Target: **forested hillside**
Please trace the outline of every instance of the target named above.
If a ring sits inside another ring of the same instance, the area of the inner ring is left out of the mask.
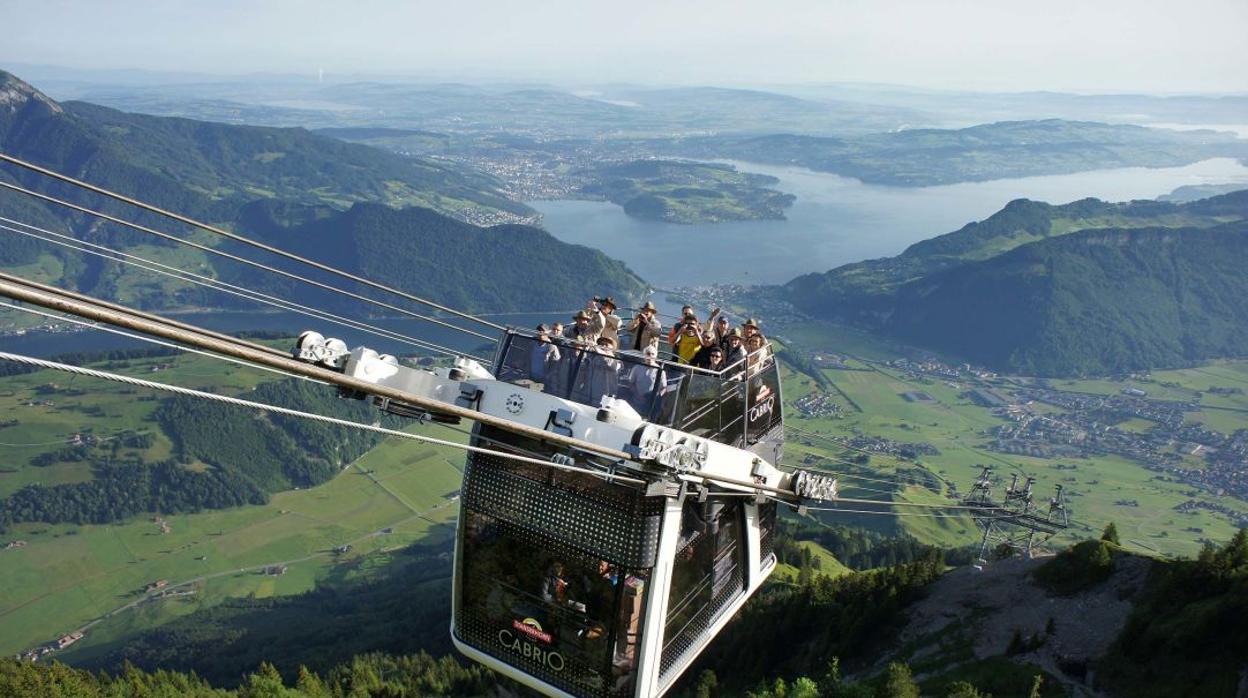
[[[896,337],[988,365],[1005,367],[1027,375],[1104,374],[1157,367],[1174,367],[1213,357],[1242,356],[1248,349],[1248,307],[1238,300],[1248,296],[1248,278],[1242,262],[1248,259],[1248,224],[1236,223],[1209,229],[1091,230],[1028,245],[992,259],[927,276],[901,287],[887,330]]]
[[[644,283],[624,265],[589,247],[563,243],[539,228],[520,225],[503,225],[484,228],[464,223],[423,208],[396,209],[376,204],[356,204],[342,213],[318,207],[303,207],[262,201],[245,209],[244,226],[274,244],[312,258],[330,261],[374,280],[423,293],[455,308],[491,312],[535,310],[555,307],[580,308],[589,297],[611,294],[621,298],[638,297],[645,291]],[[258,281],[253,272],[233,266],[222,269],[223,278],[245,281],[254,288],[260,282],[277,294],[297,294],[301,290],[275,277]]]
[[[382,441],[379,434],[272,414],[263,414],[185,397],[165,398],[150,417],[175,444],[173,458],[152,464],[112,449],[67,446],[36,460],[49,463],[83,462],[89,465],[93,477],[82,483],[26,486],[0,502],[0,532],[18,522],[93,524],[121,521],[149,512],[177,513],[264,503],[272,493],[296,487],[309,487],[329,480],[345,466]],[[289,380],[261,384],[247,396],[255,401],[367,423],[377,420],[377,411],[365,402],[339,399],[331,388],[299,381]],[[138,434],[113,442],[119,447],[150,448],[151,436]],[[382,417],[390,426],[398,426],[398,418]]]
[[[958,231],[913,245],[899,256],[849,265],[825,273],[799,277],[784,287],[789,299],[815,315],[848,321],[910,342],[1001,369],[1036,375],[1072,375],[1183,365],[1202,359],[1244,354],[1244,318],[1241,307],[1231,300],[1243,293],[1244,223],[1248,216],[1248,192],[1243,191],[1185,204],[1140,201],[1117,205],[1089,199],[1061,206],[1019,200],[984,221],[971,224]]]
[[[482,228],[462,221],[528,220],[534,211],[501,195],[498,182],[486,175],[426,159],[407,157],[294,128],[248,127],[126,113],[81,102],[58,104],[11,74],[0,72],[0,151],[183,214],[287,244],[315,258],[443,302],[473,310],[509,310],[556,306],[578,307],[592,294],[636,295],[644,286],[627,268],[593,250],[564,244],[539,229],[516,224]],[[161,309],[239,307],[242,300],[65,249],[6,230],[0,230],[0,267],[21,266],[24,275],[101,296]],[[162,263],[293,297],[306,292],[277,279],[258,278],[254,271],[200,251],[189,250],[7,191],[0,193],[0,216],[127,250]],[[47,180],[12,166],[0,166],[0,178],[177,234],[189,233],[168,221]]]

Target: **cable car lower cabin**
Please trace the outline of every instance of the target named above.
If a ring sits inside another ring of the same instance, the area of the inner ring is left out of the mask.
[[[454,586],[452,635],[457,648],[468,656],[524,684],[551,695],[590,696],[658,696],[668,689],[774,568],[772,544],[777,505],[735,492],[653,492],[654,487],[609,482],[597,476],[557,470],[477,453],[470,454],[464,474]],[[530,453],[543,451],[539,443],[501,430],[478,426],[473,441],[484,447],[514,446]]]

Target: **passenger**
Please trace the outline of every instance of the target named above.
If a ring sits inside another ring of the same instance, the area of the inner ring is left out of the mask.
[[[561,561],[553,561],[541,583],[540,593],[543,600],[549,603],[563,604],[566,599],[567,582],[564,578],[564,566]]]
[[[633,318],[627,329],[633,335],[633,343],[632,350],[637,351],[642,351],[649,347],[653,347],[657,356],[658,346],[662,331],[662,327],[656,317],[657,310],[653,303],[648,301],[642,307]]]
[[[574,318],[574,324],[565,330],[563,336],[579,344],[584,345],[593,346],[597,338],[590,325],[591,319],[590,314],[583,310],[577,312]]]
[[[717,345],[712,345],[703,349],[695,359],[693,365],[697,367],[716,372],[722,371],[726,366],[724,362],[724,351]]]
[[[585,352],[577,373],[577,384],[572,399],[585,405],[598,406],[604,396],[613,396],[617,394],[619,385],[620,360],[615,357],[615,341],[608,337],[599,337],[593,349]]]
[[[617,346],[619,342],[618,335],[620,324],[620,317],[615,314],[617,307],[613,298],[608,296],[604,298],[591,300],[588,310],[590,317],[590,329],[596,336],[606,336],[611,338]]]
[[[627,396],[627,401],[643,418],[647,417],[652,407],[655,394],[655,390],[658,385],[663,372],[657,359],[657,346],[648,346],[642,350],[643,362],[633,364],[624,380],[628,387]]]
[[[761,334],[755,333],[746,340],[746,348],[749,358],[747,363],[749,368],[748,373],[751,377],[766,368],[770,365],[771,359],[770,347],[765,343],[764,338]]]
[[[692,307],[689,305],[682,306],[680,319],[675,323],[669,332],[668,339],[668,344],[673,347],[673,353],[675,353],[675,346],[682,332],[682,325],[691,320],[697,324],[697,319]]]
[[[552,337],[562,337],[564,333],[564,325],[560,322],[554,322],[551,327],[551,331],[550,333]]]
[[[726,316],[720,315],[713,325],[713,330],[716,339],[716,343],[720,345],[721,349],[725,349],[725,355],[728,349],[727,344],[728,336],[732,330],[729,320]]]
[[[710,349],[718,347],[713,330],[707,330],[701,334],[701,345],[690,363],[695,366],[701,367],[705,364],[708,358]]]
[[[546,383],[550,367],[557,364],[561,358],[559,348],[551,342],[548,330],[544,324],[537,327],[538,337],[538,343],[534,345],[530,357],[530,364],[529,379],[538,383]]]
[[[739,366],[746,358],[747,354],[741,333],[737,328],[733,328],[729,332],[726,338],[726,351],[724,356],[725,366]]]
[[[758,321],[753,318],[749,318],[742,325],[741,329],[744,339],[748,342],[749,338],[755,334],[760,334],[760,327]]]
[[[695,320],[687,319],[681,327],[679,335],[673,345],[673,352],[682,363],[690,363],[703,345],[698,326]]]

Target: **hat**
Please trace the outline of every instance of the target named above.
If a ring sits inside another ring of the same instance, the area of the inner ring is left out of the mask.
[[[742,334],[738,328],[732,328],[730,332],[728,332],[726,336],[729,338],[735,338],[742,339]]]
[[[643,304],[641,310],[657,311],[657,309],[653,302],[648,301]]]
[[[602,335],[597,338],[596,343],[600,345],[604,343],[609,343],[614,347],[617,343],[613,337],[606,335]]]
[[[544,324],[539,324],[536,328],[536,332],[541,333],[547,333],[550,331],[548,327]]]
[[[608,296],[601,300],[600,305],[610,305],[614,309],[618,308],[616,303],[612,297]]]
[[[722,323],[728,323],[729,321],[726,315],[721,315],[717,318],[717,322]]]
[[[588,321],[590,318],[589,314],[583,310],[576,313],[573,317],[574,320],[579,320],[583,319]]]
[[[753,318],[749,318],[743,323],[743,327],[748,327],[753,326],[751,327],[759,328],[759,322]]]

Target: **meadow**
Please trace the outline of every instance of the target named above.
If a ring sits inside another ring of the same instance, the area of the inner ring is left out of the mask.
[[[0,551],[0,653],[17,653],[87,626],[87,637],[73,648],[77,651],[233,597],[262,597],[298,593],[312,588],[339,564],[416,542],[451,536],[463,455],[460,450],[391,437],[319,487],[276,493],[268,504],[184,514],[155,513],[112,525],[88,525],[24,523],[13,526],[3,540],[23,540],[26,545]],[[88,432],[103,437],[131,430],[154,433],[153,446],[121,454],[148,461],[167,457],[172,444],[147,417],[157,406],[146,391],[99,380],[42,372],[5,378],[0,407],[19,422],[0,431],[5,463],[0,479],[0,495],[35,482],[50,484],[90,479],[90,466],[80,462],[60,462],[39,466],[30,463],[39,453],[60,448],[68,434]],[[219,392],[246,393],[261,381],[278,377],[202,357],[183,356],[95,364],[119,372],[189,386],[212,386]],[[142,592],[146,584],[165,579],[165,590],[194,592],[157,600]],[[465,436],[437,426],[415,426],[413,430],[460,442]],[[283,574],[264,574],[264,567],[285,565]],[[334,552],[342,545],[352,546],[347,553]],[[157,516],[169,527],[163,533]]]
[[[867,465],[841,464],[847,495],[866,498],[953,503],[952,492],[963,496],[985,466],[993,466],[998,498],[1013,475],[1036,477],[1036,501],[1044,512],[1057,484],[1063,485],[1072,521],[1070,529],[1054,537],[1050,545],[1060,546],[1097,534],[1111,521],[1117,525],[1124,544],[1143,554],[1195,556],[1204,540],[1225,541],[1237,530],[1224,515],[1206,510],[1179,512],[1174,507],[1189,500],[1212,501],[1236,511],[1248,512],[1248,503],[1202,491],[1119,456],[1045,459],[993,452],[986,448],[988,430],[1007,421],[960,395],[973,385],[965,381],[909,376],[881,364],[850,361],[850,366],[869,366],[870,370],[820,370],[824,379],[836,388],[830,393],[844,406],[841,418],[805,418],[791,406],[786,413],[786,424],[813,436],[792,433],[785,451],[791,464],[808,453],[850,460],[862,454],[833,445],[819,436],[851,437],[861,434],[907,443],[930,442],[941,454],[920,456],[916,462],[874,453]],[[1248,427],[1248,412],[1237,411],[1245,396],[1209,393],[1209,386],[1236,386],[1248,380],[1248,362],[1221,362],[1202,367],[1155,372],[1146,381],[1051,381],[1055,389],[1117,395],[1127,385],[1137,386],[1158,398],[1197,402],[1209,408],[1189,414],[1189,420],[1226,433]],[[939,517],[819,513],[828,522],[871,525],[882,531],[903,530],[926,542],[949,546],[976,543],[979,531],[970,518],[952,510]],[[947,483],[944,496],[925,488],[910,486],[900,493],[871,492],[872,483],[861,477],[896,478],[899,469],[913,468],[917,463]],[[787,403],[819,388],[809,375],[790,371],[785,374],[784,397]],[[1145,432],[1152,422],[1136,419],[1120,427]],[[910,401],[901,396],[908,392],[925,392],[932,400]],[[1043,406],[1045,411],[1060,413],[1059,409]]]

